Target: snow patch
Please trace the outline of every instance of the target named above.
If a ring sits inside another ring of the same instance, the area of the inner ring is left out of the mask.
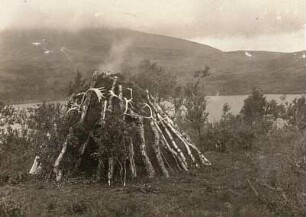
[[[44,54],[48,54],[52,51],[49,50],[46,50],[45,49]]]
[[[302,56],[303,60],[304,59],[306,58],[305,52]]]
[[[252,54],[248,52],[245,52],[245,55],[248,57],[252,57]]]
[[[40,46],[42,44],[39,42],[33,42],[32,45],[36,46]]]

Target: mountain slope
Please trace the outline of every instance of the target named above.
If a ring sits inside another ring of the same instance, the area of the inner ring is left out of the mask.
[[[0,100],[16,102],[26,100],[48,100],[61,98],[65,96],[67,85],[74,75],[75,70],[78,69],[89,77],[94,69],[107,70],[118,72],[134,72],[139,62],[145,59],[149,59],[156,62],[167,70],[177,75],[179,82],[185,82],[192,79],[193,71],[201,69],[207,64],[211,69],[211,75],[204,80],[207,94],[243,94],[248,93],[252,86],[259,86],[267,93],[304,93],[305,73],[305,52],[287,53],[281,53],[250,51],[224,52],[208,46],[176,38],[120,29],[87,29],[77,32],[60,31],[48,29],[37,29],[35,30],[9,30],[0,33]]]

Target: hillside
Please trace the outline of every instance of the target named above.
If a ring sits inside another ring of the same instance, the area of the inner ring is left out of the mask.
[[[180,39],[121,29],[114,30],[106,29],[87,29],[77,32],[60,31],[48,29],[37,29],[35,30],[7,30],[0,33],[0,100],[7,102],[15,102],[59,99],[65,97],[67,86],[74,75],[75,70],[78,69],[87,76],[92,75],[92,70],[96,69],[127,73],[133,73],[141,60],[148,59],[156,62],[167,70],[177,75],[179,82],[185,82],[192,78],[192,71],[202,69],[207,64],[211,69],[211,75],[205,79],[206,93],[213,95],[219,92],[221,95],[238,94],[247,94],[253,86],[259,86],[267,93],[303,93],[305,89],[305,52],[285,53],[250,51],[223,52],[217,49],[204,45]]]

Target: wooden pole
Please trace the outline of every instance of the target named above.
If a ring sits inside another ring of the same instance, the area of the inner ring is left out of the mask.
[[[154,135],[154,141],[155,139],[153,146],[154,151],[157,159],[157,161],[161,169],[164,176],[168,178],[169,176],[169,174],[166,168],[161,155],[160,148],[160,135],[157,129],[155,124],[154,123],[152,119],[150,122],[150,126]]]
[[[83,123],[85,119],[89,105],[91,100],[92,92],[91,90],[88,94],[87,92],[88,96],[85,96],[85,101],[83,102],[81,116],[79,122],[79,123]],[[92,76],[91,82],[90,84],[90,88],[94,88],[96,84],[98,76],[98,72],[96,71],[95,71]]]
[[[132,178],[136,178],[137,177],[136,164],[135,166],[134,155],[134,148],[133,141],[131,137],[129,137],[128,140],[128,152],[129,162],[131,173]]]
[[[151,162],[146,152],[146,144],[144,130],[143,122],[143,118],[141,117],[139,117],[138,120],[138,132],[140,139],[140,149],[143,161],[145,165],[146,170],[149,178],[153,178],[155,176],[155,172]]]
[[[66,152],[68,145],[68,144],[70,140],[73,135],[73,130],[71,126],[69,129],[69,132],[62,147],[62,149],[55,162],[53,168],[53,170],[56,175],[56,181],[61,181],[62,177],[62,170],[60,170],[60,164]]]

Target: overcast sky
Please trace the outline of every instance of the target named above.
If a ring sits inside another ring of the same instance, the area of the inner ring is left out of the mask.
[[[305,20],[306,12],[306,0],[112,0],[0,0],[0,29],[13,28],[31,28],[42,27],[63,28],[75,31],[85,27],[105,27],[124,28],[182,38],[206,44],[226,51],[233,50],[259,50],[282,51],[288,52],[301,50],[305,50],[306,44],[305,36],[306,30]]]

